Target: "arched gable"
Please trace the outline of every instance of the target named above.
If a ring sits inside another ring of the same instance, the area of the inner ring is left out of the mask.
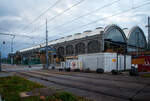
[[[134,27],[129,31],[128,38],[128,45],[129,45],[142,48],[146,48],[147,46],[146,38],[143,31],[140,27],[136,26]]]
[[[126,44],[127,40],[127,39],[122,29],[116,25],[112,24],[114,25],[111,25],[107,26],[104,30],[104,39],[111,39],[112,41],[119,42],[125,42]]]

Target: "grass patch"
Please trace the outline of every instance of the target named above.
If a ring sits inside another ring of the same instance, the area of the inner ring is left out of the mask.
[[[66,92],[58,92],[56,93],[51,96],[47,96],[44,100],[42,98],[41,100],[39,96],[34,96],[27,98],[26,98],[21,101],[92,101],[87,99],[86,99],[82,97],[74,96],[73,94]]]
[[[19,94],[22,92],[31,91],[38,88],[42,88],[45,87],[37,83],[33,82],[21,77],[15,76],[10,76],[8,77],[0,77],[0,94],[4,97],[5,101],[90,101],[88,100],[87,100],[81,97],[75,96],[70,93],[66,92],[57,92],[54,94],[50,96],[48,96],[43,99],[42,100],[41,96],[33,96],[25,98],[21,98]]]
[[[16,76],[10,76],[8,77],[0,77],[0,94],[2,94],[6,101],[20,101],[20,98],[19,93],[21,92],[34,90],[32,89],[36,88],[40,88],[45,87],[41,85],[27,80],[24,78],[23,78]]]

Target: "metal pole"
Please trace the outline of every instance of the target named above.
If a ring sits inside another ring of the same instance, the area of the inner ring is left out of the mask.
[[[126,53],[127,49],[127,45],[128,44],[124,45],[124,70],[126,70]]]
[[[46,52],[46,68],[47,70],[49,66],[49,62],[48,49],[48,36],[47,23],[47,18],[46,20],[46,48],[45,46]]]
[[[1,51],[0,54],[0,73],[2,71],[1,64]]]
[[[105,49],[105,45],[104,36],[104,32],[101,32],[102,36],[102,49],[103,53]]]
[[[13,43],[15,36],[15,34],[12,39],[11,46],[11,53],[13,53]],[[11,55],[11,64],[13,64],[13,57]]]
[[[13,45],[14,41],[13,43],[15,36],[15,34],[12,39],[11,46],[11,51],[13,54]]]
[[[148,47],[150,50],[150,17],[148,17]]]
[[[150,17],[148,17],[148,23],[145,27],[149,28],[148,29],[148,40],[147,49],[150,50]]]
[[[137,50],[137,55],[138,57],[139,49],[139,33],[137,31],[136,35],[137,39],[137,44],[136,42],[137,46],[136,44]]]
[[[117,53],[117,66],[116,67],[118,73],[118,51]]]

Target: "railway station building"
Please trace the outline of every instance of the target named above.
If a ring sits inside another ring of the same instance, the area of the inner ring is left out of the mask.
[[[78,33],[64,37],[54,40],[48,42],[48,46],[56,50],[52,57],[50,61],[58,60],[59,62],[69,58],[69,59],[76,58],[77,58],[78,55],[83,54],[95,53],[104,52],[116,52],[121,54],[135,51],[146,51],[147,47],[147,42],[144,33],[140,27],[136,26],[132,28],[130,29],[132,30],[124,30],[118,26],[113,24],[111,25],[109,25],[104,28],[103,27],[99,27],[93,30],[89,30],[85,31],[82,33]],[[15,57],[19,55],[23,61],[24,58],[28,58],[37,57],[36,53],[37,54],[41,48],[45,47],[45,43],[41,43],[43,44],[35,45],[35,46],[23,49],[17,51],[17,54],[14,55]]]

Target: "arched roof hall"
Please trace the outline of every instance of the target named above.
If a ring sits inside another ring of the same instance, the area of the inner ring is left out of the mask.
[[[64,54],[81,54],[90,53],[103,52],[101,51],[106,49],[105,48],[109,49],[109,48],[113,49],[114,47],[116,50],[116,46],[119,46],[124,47],[125,45],[123,44],[122,46],[122,43],[126,43],[128,46],[128,50],[138,51],[136,50],[137,48],[135,47],[139,47],[143,50],[146,49],[147,45],[146,39],[144,33],[140,27],[136,26],[132,28],[133,29],[127,31],[127,32],[120,27],[114,24],[112,24],[102,28],[104,27],[99,27],[94,30],[91,30],[85,31],[82,33],[77,33],[73,35],[71,35],[54,40],[48,42],[49,47],[50,46],[54,46],[54,48],[56,48],[59,54],[63,55]],[[35,46],[20,50],[20,52],[24,52],[29,50],[36,49],[40,48],[45,46],[45,43],[43,43]],[[104,38],[105,39],[109,39],[113,41],[115,43],[107,44],[106,42],[106,44],[111,47],[105,47],[105,41],[103,45],[102,34]],[[120,46],[120,44],[118,45],[118,42],[122,42]],[[128,33],[128,37],[127,35]]]
[[[119,26],[112,24],[113,25],[109,25],[105,27],[104,32],[104,39],[111,39],[113,41],[118,42],[122,42],[126,43],[127,41],[127,40],[126,36],[124,32]]]
[[[147,47],[147,43],[145,35],[142,29],[138,26],[133,26],[135,27],[132,27],[128,34],[128,41],[127,42],[129,46],[130,44],[132,48],[133,45],[133,47],[146,48]]]

